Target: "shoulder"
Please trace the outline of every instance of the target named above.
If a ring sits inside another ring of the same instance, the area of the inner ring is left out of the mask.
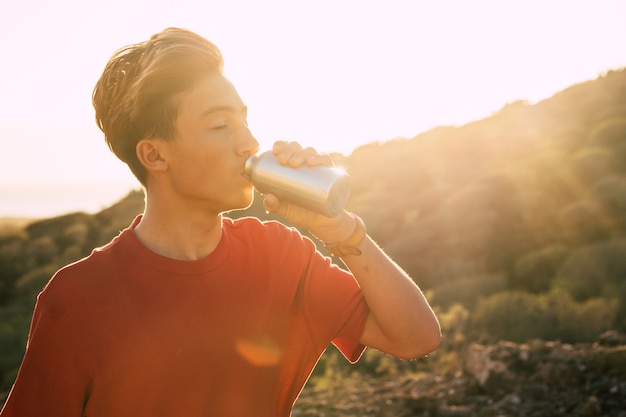
[[[116,255],[119,251],[119,243],[117,238],[105,246],[94,249],[90,255],[75,262],[69,264],[61,268],[54,274],[40,293],[39,298],[58,301],[63,300],[69,303],[79,303],[91,295],[96,294],[102,291],[115,273],[117,266]]]
[[[234,242],[248,246],[257,253],[264,254],[268,254],[268,252],[275,256],[283,256],[287,254],[292,257],[299,253],[308,258],[314,254],[316,250],[315,244],[311,238],[301,233],[297,228],[288,226],[280,222],[272,220],[265,221],[252,217],[245,217],[234,220],[232,219],[224,219],[223,225],[225,234],[229,236],[229,241]]]
[[[281,237],[285,238],[289,237],[294,238],[302,238],[302,234],[294,227],[290,227],[284,224],[274,220],[264,221],[254,217],[242,217],[244,218],[235,219],[225,218],[223,222],[223,226],[227,233],[242,234],[248,234],[253,235],[257,238],[266,236]]]

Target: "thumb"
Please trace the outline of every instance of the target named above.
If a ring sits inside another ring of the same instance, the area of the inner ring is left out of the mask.
[[[271,194],[266,194],[264,197],[263,203],[263,207],[266,211],[278,214],[282,214],[278,212],[281,206],[280,201],[275,195]]]
[[[308,228],[308,226],[311,222],[313,216],[317,216],[316,214],[296,205],[285,202],[281,202],[274,194],[266,194],[263,203],[263,208],[267,211],[279,215],[298,227]]]

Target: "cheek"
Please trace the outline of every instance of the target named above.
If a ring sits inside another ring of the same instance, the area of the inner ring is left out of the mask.
[[[179,174],[181,180],[187,182],[190,187],[198,186],[215,188],[220,186],[236,169],[233,165],[233,151],[229,147],[229,139],[222,137],[207,135],[206,131],[202,130],[184,136],[179,143],[175,157],[175,167],[173,167]]]
[[[224,170],[225,152],[219,147],[205,142],[201,142],[196,146],[191,146],[186,149],[183,157],[178,160],[179,166],[182,170],[195,177],[199,180],[217,175]]]
[[[232,187],[232,182],[234,171],[233,165],[229,163],[230,159],[222,153],[207,155],[206,158],[199,159],[193,173],[194,180],[197,184],[201,184],[206,189],[221,193],[229,191]]]

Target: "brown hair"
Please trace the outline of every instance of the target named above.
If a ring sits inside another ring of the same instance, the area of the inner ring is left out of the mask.
[[[176,28],[167,28],[146,41],[121,48],[109,59],[103,72],[94,89],[92,99],[95,110],[96,122],[105,135],[105,141],[118,158],[127,164],[139,181],[145,186],[147,172],[136,156],[136,145],[142,138],[157,137],[171,140],[174,136],[174,122],[178,114],[179,103],[175,96],[180,93],[190,91],[198,78],[211,72],[221,72],[223,68],[223,59],[220,51],[214,44],[189,30]]]

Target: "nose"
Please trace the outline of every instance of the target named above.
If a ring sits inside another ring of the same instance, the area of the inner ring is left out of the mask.
[[[246,126],[243,131],[236,146],[236,151],[237,155],[246,157],[257,153],[259,149],[259,143],[252,134],[249,128]]]

